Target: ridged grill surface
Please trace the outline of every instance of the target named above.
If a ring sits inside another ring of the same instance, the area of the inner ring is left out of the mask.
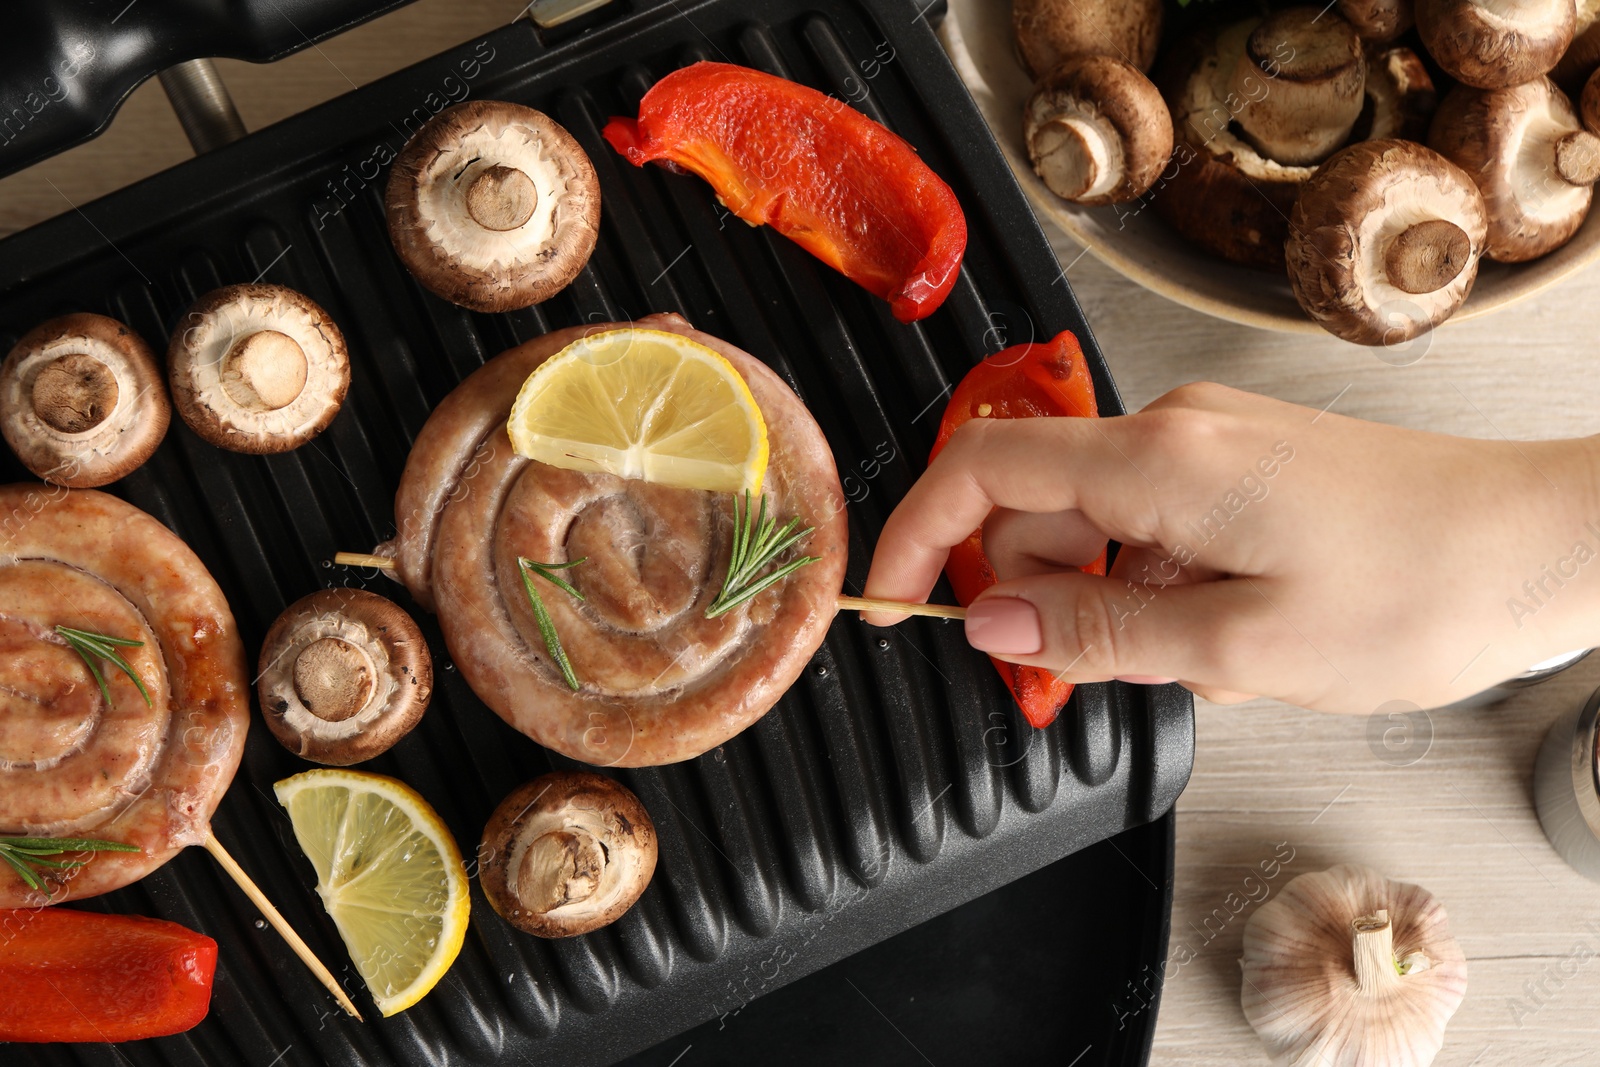
[[[177,422],[154,460],[112,489],[171,526],[199,553],[230,598],[250,656],[283,606],[321,585],[364,585],[413,607],[400,586],[379,575],[331,568],[334,551],[366,549],[394,533],[393,496],[410,444],[434,405],[464,376],[506,347],[555,328],[672,310],[767,361],[802,395],[832,445],[850,502],[849,592],[859,592],[880,524],[923,467],[949,387],[974,361],[1004,345],[1074,329],[1090,358],[1104,414],[1121,410],[1103,363],[1045,241],[929,27],[907,0],[784,0],[763,4],[759,22],[736,0],[665,4],[602,14],[555,42],[518,23],[1,243],[0,342],[55,314],[92,309],[125,320],[160,350],[187,304],[209,288],[259,278],[305,291],[330,312],[350,340],[354,377],[346,407],[324,436],[291,454],[261,458],[218,452]],[[376,1064],[607,1062],[717,1014],[1170,807],[1189,775],[1193,705],[1174,690],[1087,685],[1050,729],[1029,730],[986,659],[967,647],[956,625],[919,620],[882,632],[842,614],[805,674],[766,718],[721,748],[680,766],[617,773],[653,814],[662,862],[642,902],[610,929],[554,943],[520,934],[496,917],[474,885],[472,934],[448,978],[413,1010],[362,1026],[346,1018],[206,856],[194,849],[145,881],[85,906],[163,916],[214,935],[222,947],[211,1017],[189,1034],[130,1046],[7,1050],[6,1062]],[[782,238],[733,219],[698,179],[626,165],[598,136],[607,115],[630,112],[655,78],[698,58],[726,59],[803,81],[848,101],[909,139],[961,197],[972,234],[962,277],[943,310],[914,327]],[[539,308],[494,317],[469,313],[424,293],[391,253],[380,206],[387,159],[425,116],[463,92],[538,106],[570,129],[594,159],[604,191],[601,243],[570,289]],[[470,856],[492,807],[516,785],[565,762],[513,731],[477,700],[449,662],[433,618],[416,609],[439,668],[435,702],[415,733],[368,768],[407,780],[436,806]],[[311,888],[313,877],[270,790],[271,782],[307,767],[278,746],[258,720],[214,831],[364,1003],[364,992]],[[26,476],[8,455],[6,481]]]

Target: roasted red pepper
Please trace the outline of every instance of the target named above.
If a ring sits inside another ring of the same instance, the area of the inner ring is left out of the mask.
[[[944,413],[930,460],[938,455],[957,428],[973,418],[1019,418],[1049,416],[1096,417],[1097,409],[1087,364],[1075,335],[1064,331],[1049,342],[1016,345],[988,357],[969,371],[957,386]],[[1074,689],[1046,669],[993,660],[1030,725],[1042,728],[1054,721]],[[945,570],[959,604],[967,605],[998,579],[984,552],[981,526],[962,543],[951,549]],[[1105,574],[1105,554],[1083,569],[1086,573]]]
[[[107,915],[48,907],[35,909],[0,910],[0,1041],[51,1042],[118,1042],[173,1034],[192,1028],[207,1015],[217,954],[216,941],[172,922],[138,916]]]
[[[872,293],[889,301],[896,319],[907,323],[928,316],[943,302],[955,282],[966,243],[966,222],[954,193],[901,138],[834,97],[781,78],[732,64],[699,62],[663,77],[641,100],[639,119],[612,118],[602,132],[607,141],[636,166],[655,160],[674,164],[710,182],[722,203],[748,224],[768,224]]]

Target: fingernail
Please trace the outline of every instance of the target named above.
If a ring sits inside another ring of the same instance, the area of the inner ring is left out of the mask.
[[[1149,685],[1162,685],[1174,683],[1178,679],[1171,677],[1148,675],[1117,675],[1117,680],[1132,684]]]
[[[991,597],[979,601],[969,608],[965,621],[965,633],[969,644],[980,651],[1012,655],[1036,654],[1043,647],[1040,621],[1036,608],[1026,600],[1010,597]]]

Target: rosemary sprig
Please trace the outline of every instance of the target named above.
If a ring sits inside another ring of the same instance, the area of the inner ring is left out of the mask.
[[[575,691],[581,687],[563,647],[553,622],[532,580],[532,575],[537,575],[578,600],[583,601],[584,597],[578,590],[554,572],[573,567],[585,562],[587,557],[558,564],[536,562],[518,556],[519,569],[524,587],[548,652],[558,665],[568,685]]]
[[[83,866],[88,860],[56,860],[48,858],[70,852],[74,853],[107,851],[118,852],[140,852],[139,846],[97,839],[57,838],[19,838],[0,838],[0,859],[10,866],[29,887],[36,891],[47,892],[46,886],[32,868],[67,870]]]
[[[776,517],[768,517],[764,495],[755,520],[750,519],[750,493],[746,489],[742,511],[738,496],[734,500],[734,529],[728,570],[721,590],[705,613],[707,618],[715,618],[742,604],[806,565],[818,561],[821,557],[805,556],[794,560],[763,576],[761,572],[779,556],[814,531],[811,527],[796,531],[800,518],[791,518],[783,527],[778,527]]]
[[[108,706],[112,706],[112,699],[108,685],[97,660],[107,660],[129,677],[137,687],[147,705],[153,707],[153,701],[140,676],[116,649],[121,648],[142,647],[144,642],[99,634],[58,625],[55,630],[81,658],[97,683]]]

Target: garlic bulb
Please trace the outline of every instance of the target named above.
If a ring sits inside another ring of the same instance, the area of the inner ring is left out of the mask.
[[[1432,1062],[1442,1046],[1445,1026],[1463,999],[1466,988],[1466,960],[1449,931],[1444,908],[1419,886],[1389,880],[1369,867],[1342,865],[1298,877],[1251,916],[1244,933],[1241,1000],[1245,1015],[1267,1047],[1274,1064],[1292,1067],[1424,1067]]]

